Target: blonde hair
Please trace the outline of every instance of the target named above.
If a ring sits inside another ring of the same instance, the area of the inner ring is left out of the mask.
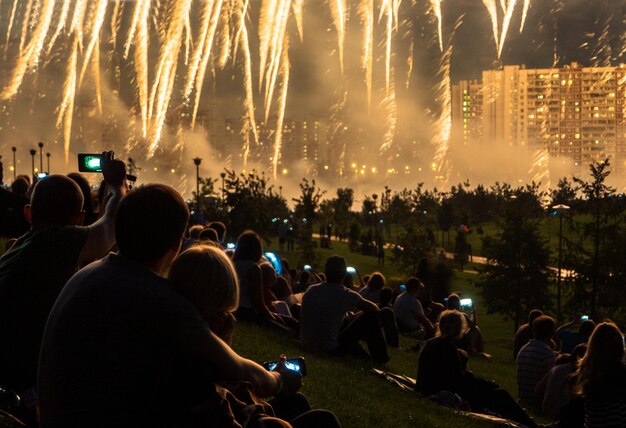
[[[437,330],[437,336],[448,337],[455,339],[461,337],[467,329],[467,325],[464,314],[456,310],[445,310],[440,315]]]
[[[587,385],[602,379],[606,376],[610,376],[609,370],[613,370],[612,365],[623,362],[625,353],[624,346],[624,337],[620,329],[613,322],[604,322],[597,325],[589,339],[587,350],[575,375],[577,378],[576,393],[584,393]]]
[[[239,290],[236,272],[231,261],[225,253],[216,247],[205,245],[199,245],[191,248],[179,255],[174,261],[169,272],[169,278],[174,289],[179,293],[189,299],[207,321],[218,314],[236,311],[239,301]]]

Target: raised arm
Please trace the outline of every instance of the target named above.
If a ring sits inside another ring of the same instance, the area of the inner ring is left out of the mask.
[[[107,160],[103,166],[103,174],[109,193],[107,197],[104,213],[99,220],[88,227],[89,231],[88,236],[79,256],[79,263],[89,262],[102,257],[112,248],[115,243],[115,214],[119,203],[125,192],[126,186],[125,182],[126,170],[124,162],[117,160]]]

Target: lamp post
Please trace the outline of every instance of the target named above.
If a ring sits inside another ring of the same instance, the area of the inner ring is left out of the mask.
[[[563,215],[571,208],[568,206],[563,204],[559,204],[552,207],[556,212],[559,216],[559,241],[558,254],[557,277],[557,323],[561,323],[561,287],[562,275],[561,271],[562,267],[562,237],[563,219]]]
[[[33,183],[37,182],[36,181],[35,166],[35,160],[36,150],[31,148],[30,153],[32,160],[32,173]]]
[[[47,173],[49,174],[51,173],[50,162],[51,153],[49,152],[46,153],[47,161]]]
[[[223,172],[219,174],[222,180],[222,200],[226,199],[225,198],[225,180],[226,174],[227,173]]]
[[[44,171],[43,166],[43,150],[44,144],[43,142],[39,142],[38,144],[40,155],[40,167],[39,171],[42,172]]]
[[[200,201],[200,196],[199,189],[200,191],[199,171],[199,167],[201,163],[202,159],[198,157],[197,157],[193,159],[193,161],[196,167],[196,201],[199,209]]]
[[[14,181],[16,178],[16,169],[17,171],[16,162],[16,151],[17,149],[14,145],[11,149],[13,153],[13,171]]]
[[[279,194],[281,198],[282,196],[282,192],[283,186],[281,186],[283,185],[279,186]]]

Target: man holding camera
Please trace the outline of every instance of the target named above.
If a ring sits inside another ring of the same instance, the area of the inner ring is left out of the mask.
[[[45,325],[51,309],[66,282],[80,266],[105,255],[115,243],[114,218],[118,204],[125,191],[126,168],[122,161],[113,160],[112,151],[105,155],[103,173],[109,192],[109,198],[101,218],[89,227],[82,227],[83,217],[83,196],[77,184],[66,176],[52,175],[39,181],[33,191],[30,202],[24,209],[24,216],[31,225],[31,229],[17,240],[11,249],[0,258],[0,341],[2,349],[0,353],[0,385],[17,391],[27,403],[35,400],[38,358]]]

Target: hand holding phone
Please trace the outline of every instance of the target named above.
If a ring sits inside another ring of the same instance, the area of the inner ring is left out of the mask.
[[[288,368],[287,360],[285,355],[281,355],[279,360],[277,361],[264,364],[266,368],[276,363],[272,370],[279,373],[282,383],[282,387],[276,396],[287,397],[295,395],[302,387],[302,374],[299,372]],[[290,359],[289,361],[301,360],[304,361],[303,357],[296,359]],[[293,369],[296,366],[291,365]],[[302,370],[302,366],[298,367]]]
[[[355,268],[350,266],[346,268],[346,272],[352,275],[356,274],[357,272]]]

